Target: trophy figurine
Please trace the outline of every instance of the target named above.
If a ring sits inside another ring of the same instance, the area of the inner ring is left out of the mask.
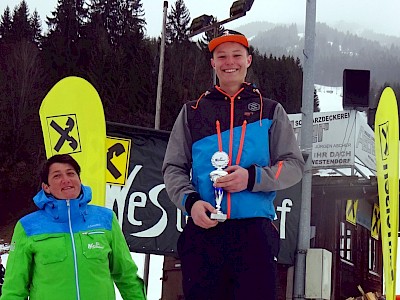
[[[211,180],[214,184],[217,179],[224,176],[228,174],[226,171],[222,170],[224,168],[228,165],[229,159],[228,154],[222,151],[219,151],[214,154],[211,159],[211,163],[216,169],[209,174]],[[214,187],[214,191],[216,204],[217,213],[212,213],[210,218],[221,222],[225,221],[228,216],[221,211],[221,204],[223,197],[223,193],[224,193],[222,188]]]

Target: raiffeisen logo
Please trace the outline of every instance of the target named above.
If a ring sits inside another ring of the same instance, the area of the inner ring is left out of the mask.
[[[384,161],[388,159],[389,153],[389,147],[388,143],[389,137],[389,122],[385,122],[385,123],[379,125],[379,136],[381,148],[381,155],[382,161]]]
[[[389,240],[388,247],[389,245],[389,259],[391,280],[394,281],[393,256],[393,246],[391,240],[390,242],[391,236],[391,230],[390,207],[390,201],[391,201],[389,193],[389,179],[388,160],[390,152],[389,145],[388,140],[389,142],[389,121],[379,125],[379,139],[381,148],[382,170],[383,178],[384,182],[385,200],[385,206],[384,208],[386,212],[386,224],[388,228],[387,236]]]

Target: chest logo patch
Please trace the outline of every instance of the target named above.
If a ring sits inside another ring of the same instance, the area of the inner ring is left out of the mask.
[[[104,245],[103,247],[99,242],[95,242],[97,243],[92,243],[88,244],[88,249],[104,249]]]
[[[260,109],[260,104],[255,102],[251,102],[253,103],[249,103],[248,106],[248,110],[253,111],[251,112],[259,111]]]

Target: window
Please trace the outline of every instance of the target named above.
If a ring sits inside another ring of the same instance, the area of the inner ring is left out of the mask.
[[[352,251],[353,244],[352,246],[352,231],[349,225],[350,224],[348,224],[344,222],[340,222],[340,257],[345,260],[351,262],[352,262],[353,258]]]
[[[369,238],[369,253],[368,251],[369,256],[368,267],[369,271],[373,272],[374,273],[379,273],[379,269],[378,250],[378,241],[370,237]]]

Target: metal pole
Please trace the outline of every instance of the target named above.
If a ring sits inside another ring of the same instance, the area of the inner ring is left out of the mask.
[[[213,85],[214,87],[217,83],[217,79],[216,72],[215,68],[213,68]],[[217,37],[219,25],[215,25],[213,31],[213,38]]]
[[[293,299],[305,299],[305,281],[306,255],[307,251],[310,247],[310,230],[311,208],[312,167],[312,143],[313,121],[314,83],[314,61],[315,39],[316,5],[316,0],[306,0],[305,42],[304,47],[303,89],[302,96],[302,115],[301,138],[301,149],[306,161],[305,170],[302,182],[302,198],[299,225],[299,233],[295,269]]]
[[[161,106],[162,86],[163,80],[164,60],[165,44],[166,18],[168,5],[168,1],[164,1],[163,6],[163,15],[162,32],[160,50],[160,57],[159,70],[158,79],[157,92],[156,105],[155,128],[156,130],[160,129],[160,116]],[[149,274],[150,264],[150,254],[145,254],[144,268],[144,272],[143,279],[146,292],[148,291]]]
[[[160,123],[161,101],[162,92],[163,76],[164,64],[165,42],[166,20],[168,4],[168,1],[164,1],[163,8],[163,17],[162,32],[160,50],[160,61],[159,65],[158,82],[157,88],[156,107],[155,125],[155,129],[160,129]]]

